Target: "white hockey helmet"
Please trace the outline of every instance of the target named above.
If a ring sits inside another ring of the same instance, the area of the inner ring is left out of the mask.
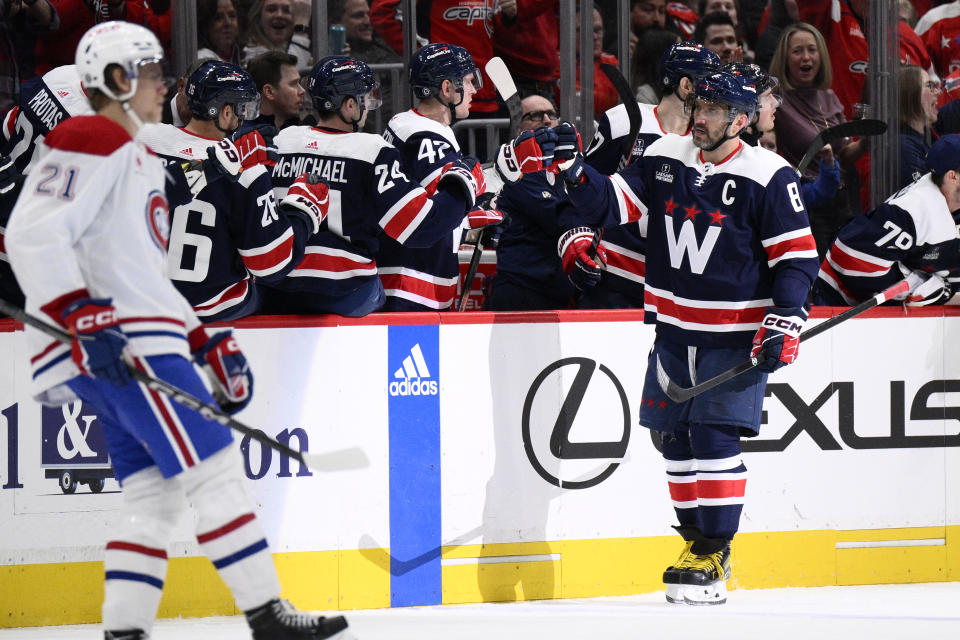
[[[136,91],[140,65],[161,61],[164,55],[162,47],[156,36],[145,27],[124,21],[110,21],[93,26],[83,36],[79,42],[75,57],[75,61],[84,90],[98,89],[110,98],[123,102],[130,99]],[[131,82],[130,91],[118,96],[106,84],[106,69],[111,63],[121,66]]]

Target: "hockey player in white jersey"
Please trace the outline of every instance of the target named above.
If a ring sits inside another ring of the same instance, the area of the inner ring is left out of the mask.
[[[660,74],[665,93],[658,105],[639,104],[641,121],[637,136],[631,149],[627,137],[631,126],[626,108],[622,104],[608,110],[600,119],[594,139],[585,155],[588,163],[603,174],[611,175],[630,162],[643,155],[645,149],[656,140],[667,134],[690,135],[692,126],[690,116],[685,110],[685,101],[693,92],[697,78],[720,70],[720,59],[716,54],[696,43],[685,42],[672,45],[660,59]],[[593,280],[584,280],[575,305],[579,308],[642,308],[645,272],[644,241],[637,223],[605,230],[601,245],[606,257],[607,268]],[[588,286],[594,280],[596,285]]]
[[[172,213],[168,258],[169,276],[204,322],[231,320],[255,313],[259,304],[256,282],[279,281],[300,262],[308,237],[319,230],[328,202],[326,184],[309,182],[303,174],[282,202],[275,201],[268,167],[260,163],[257,151],[242,155],[228,138],[244,121],[258,117],[259,93],[251,77],[239,66],[217,60],[204,63],[188,77],[184,90],[193,116],[183,129],[167,124],[147,124],[136,137],[167,162],[167,170],[178,179],[166,189]],[[257,139],[257,130],[246,135]],[[248,148],[241,137],[241,147]]]
[[[481,228],[501,220],[488,215],[466,216],[484,190],[482,170],[458,160],[446,163],[439,172],[435,192],[429,193],[405,173],[400,152],[380,136],[359,132],[369,111],[380,106],[379,81],[366,63],[338,55],[318,61],[311,73],[308,89],[320,117],[317,126],[286,127],[275,139],[280,157],[272,173],[276,196],[282,199],[295,176],[305,171],[319,175],[329,185],[329,213],[320,232],[311,238],[301,263],[281,282],[264,287],[264,311],[278,313],[332,313],[359,317],[382,307],[385,297],[378,273],[377,257],[380,231],[405,246],[423,248],[435,246],[467,217],[470,228]]]
[[[654,142],[640,158],[609,178],[587,166],[576,149],[576,137],[571,125],[556,128],[559,165],[578,218],[597,228],[646,219],[646,252],[645,322],[656,326],[656,339],[648,360],[640,411],[640,424],[660,433],[669,491],[685,546],[678,560],[662,574],[669,602],[717,605],[726,601],[726,581],[730,575],[730,543],[737,532],[745,494],[746,469],[741,458],[740,437],[758,434],[767,374],[796,360],[808,292],[816,273],[817,256],[795,172],[783,159],[764,149],[743,144],[738,136],[757,110],[757,88],[743,78],[722,72],[700,78],[688,106],[693,119],[692,137],[668,135]],[[673,402],[659,385],[663,375],[688,388],[750,358],[759,357],[758,367],[683,403]],[[557,244],[565,260],[594,268],[591,252],[593,230],[569,229]]]
[[[168,538],[190,501],[197,511],[196,532],[200,549],[209,556],[246,616],[256,640],[331,638],[346,632],[346,621],[298,612],[279,598],[280,589],[269,547],[244,489],[241,462],[230,431],[130,380],[124,359],[149,374],[172,383],[208,403],[215,402],[196,372],[193,361],[204,366],[225,410],[242,409],[252,394],[252,374],[229,330],[207,334],[189,304],[166,277],[165,254],[169,226],[163,162],[133,139],[142,123],[159,121],[165,91],[160,63],[164,52],[155,35],[141,26],[123,22],[105,22],[90,29],[79,42],[75,60],[96,115],[74,117],[58,125],[40,145],[39,160],[27,178],[8,228],[8,249],[12,265],[24,289],[28,312],[66,327],[75,337],[68,346],[27,328],[35,398],[55,405],[78,397],[96,409],[123,496],[119,519],[105,553],[104,638],[141,640],[149,637],[165,581]]]
[[[456,120],[468,117],[472,97],[482,84],[482,77],[469,53],[462,47],[444,43],[432,43],[421,48],[414,54],[410,66],[410,83],[419,101],[415,108],[393,116],[388,125],[383,137],[400,151],[404,172],[432,194],[444,168],[454,161],[465,160],[477,166],[476,159],[464,158],[451,126]],[[456,251],[461,238],[454,239],[453,232],[460,229],[458,224],[435,245],[422,249],[405,247],[382,231],[379,235],[380,247],[377,255],[378,271],[386,293],[386,302],[382,311],[433,311],[450,309],[456,295],[459,276],[459,263]],[[479,209],[470,212],[469,216],[502,219],[502,214],[496,210]]]

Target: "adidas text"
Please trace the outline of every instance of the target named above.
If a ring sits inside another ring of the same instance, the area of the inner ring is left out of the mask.
[[[391,396],[415,396],[438,395],[438,382],[435,380],[423,380],[419,378],[412,378],[396,381],[392,381],[389,386],[389,392]]]

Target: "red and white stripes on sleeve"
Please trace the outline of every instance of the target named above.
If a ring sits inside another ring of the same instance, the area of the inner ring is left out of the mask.
[[[803,227],[774,237],[762,240],[761,243],[767,254],[768,266],[772,268],[780,261],[789,259],[806,258],[818,259],[815,242],[809,227]]]
[[[622,176],[618,174],[613,174],[610,178],[617,204],[617,208],[620,218],[620,224],[625,224],[638,221],[647,214],[647,207],[640,199]]]
[[[293,230],[288,228],[285,232],[271,242],[260,247],[244,249],[237,249],[245,266],[250,273],[258,277],[265,277],[273,274],[288,266],[293,257],[294,237]]]
[[[421,188],[415,188],[406,194],[391,207],[379,220],[379,225],[385,233],[402,244],[415,232],[429,213],[433,205],[425,190]]]

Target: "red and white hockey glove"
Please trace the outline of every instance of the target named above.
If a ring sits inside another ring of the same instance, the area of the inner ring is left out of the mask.
[[[71,355],[81,372],[89,376],[108,381],[117,386],[126,386],[131,379],[122,355],[128,340],[119,327],[119,318],[110,298],[84,298],[69,304],[61,314],[65,325],[73,336],[71,344]]]
[[[476,208],[469,211],[467,215],[467,223],[468,227],[463,236],[463,241],[470,244],[480,243],[488,248],[495,247],[498,243],[502,225],[506,220],[506,214],[499,209],[491,208]]]
[[[234,413],[243,409],[251,400],[253,388],[253,376],[248,364],[235,339],[230,331],[221,331],[209,337],[203,327],[197,327],[189,333],[188,338],[194,361],[202,367],[207,374],[213,388],[213,395],[223,409],[229,413]]]
[[[512,142],[502,146],[498,152],[496,163],[497,170],[505,182],[517,182],[524,174],[542,172],[553,163],[555,150],[557,142],[557,136],[554,130],[546,127],[542,127],[534,131],[524,131]]]
[[[289,188],[287,194],[281,201],[281,207],[290,213],[305,216],[312,233],[317,233],[329,210],[329,187],[317,175],[304,173],[299,176]]]
[[[275,166],[278,158],[278,150],[274,143],[274,137],[279,133],[273,125],[261,125],[238,135],[234,135],[233,140],[240,155],[240,162],[244,170],[260,164],[270,167]]]
[[[214,170],[206,172],[207,181],[211,182],[218,177],[225,177],[232,181],[237,181],[243,168],[239,151],[231,140],[225,138],[207,148],[208,159],[205,163]]]
[[[486,190],[486,186],[481,165],[475,158],[467,156],[461,159],[445,165],[437,183],[438,190],[453,183],[463,190],[469,209],[475,205],[477,197]]]
[[[905,305],[910,306],[923,306],[944,304],[949,301],[953,294],[953,289],[951,283],[945,278],[946,272],[929,273],[929,277],[910,292],[906,299]]]
[[[769,373],[794,362],[798,356],[800,334],[807,317],[807,311],[801,307],[792,308],[768,307],[760,328],[754,336],[750,355],[751,359],[759,359],[757,366],[759,370]]]
[[[599,282],[602,276],[602,272],[606,265],[606,251],[599,242],[599,234],[589,227],[576,227],[563,234],[558,243],[558,253],[562,261],[562,266],[570,281],[579,291],[595,287]]]

